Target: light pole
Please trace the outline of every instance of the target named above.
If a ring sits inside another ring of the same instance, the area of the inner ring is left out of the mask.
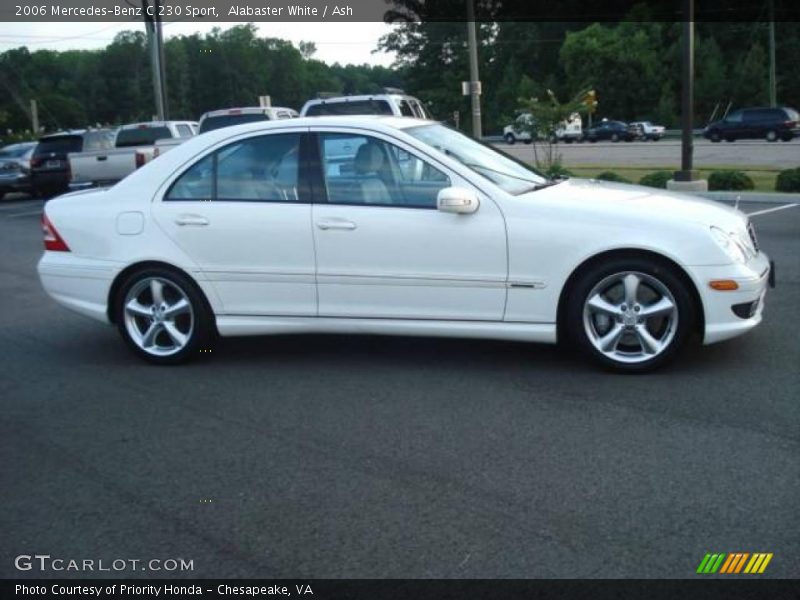
[[[471,99],[471,107],[473,136],[477,139],[482,139],[482,130],[480,100],[480,85],[478,65],[476,25],[475,21],[474,6],[474,0],[466,0],[467,6],[467,26],[469,53],[469,57],[470,77],[469,88]]]

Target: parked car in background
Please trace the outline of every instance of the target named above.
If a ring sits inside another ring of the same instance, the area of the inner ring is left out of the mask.
[[[639,139],[657,141],[663,137],[665,133],[665,127],[663,126],[653,124],[649,121],[640,121],[636,122],[631,122],[628,126],[636,128]]]
[[[778,140],[789,141],[795,137],[800,136],[800,114],[794,109],[786,107],[774,108],[759,107],[736,110],[725,117],[708,125],[703,132],[704,137],[714,142],[719,142],[723,139],[730,142],[740,139],[765,139],[773,143]]]
[[[586,130],[584,134],[584,139],[590,142],[594,142],[607,140],[613,142],[618,142],[622,140],[630,142],[637,138],[637,130],[620,121],[604,120],[596,125]]]
[[[32,192],[38,196],[51,196],[68,190],[71,177],[68,155],[72,153],[88,152],[97,150],[103,152],[113,148],[116,130],[110,129],[91,129],[87,130],[71,130],[44,136],[40,139],[32,154],[30,166]]]
[[[288,107],[241,107],[216,110],[207,112],[202,115],[199,122],[199,133],[203,133],[220,128],[252,122],[298,118],[298,112]]]
[[[758,246],[752,224],[743,212],[700,198],[638,186],[573,179],[551,181],[533,168],[440,123],[409,118],[321,117],[283,122],[259,122],[200,135],[139,170],[109,190],[83,190],[47,202],[42,217],[45,250],[37,268],[44,289],[58,303],[101,322],[115,325],[129,348],[142,359],[163,364],[182,362],[209,351],[216,336],[317,333],[474,337],[550,343],[567,339],[601,364],[623,372],[654,369],[676,356],[683,344],[699,333],[706,345],[744,334],[761,323],[771,264]]]
[[[556,142],[565,142],[570,143],[581,140],[583,136],[582,121],[580,114],[576,113],[572,113],[569,118],[562,121],[551,135],[551,141]]]
[[[112,146],[86,151],[71,152],[68,157],[71,176],[69,187],[73,189],[112,185],[152,159],[155,151],[155,143],[162,139],[174,139],[183,141],[197,134],[197,123],[188,121],[154,121],[124,125],[118,129]]]
[[[7,193],[32,193],[30,170],[30,161],[37,142],[24,142],[10,145],[0,148],[0,201]]]
[[[423,119],[431,119],[431,117],[419,99],[392,88],[387,88],[385,93],[381,94],[363,95],[335,96],[313,99],[306,102],[301,111],[301,116],[366,115],[377,115],[409,117]]]

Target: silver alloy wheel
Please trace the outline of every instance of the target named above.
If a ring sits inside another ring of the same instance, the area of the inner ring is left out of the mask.
[[[146,353],[156,356],[170,356],[182,350],[190,341],[194,328],[194,312],[187,294],[173,282],[160,277],[147,277],[137,282],[127,293],[123,304],[125,326],[128,334],[135,344]]]
[[[667,287],[655,277],[641,272],[628,271],[610,275],[593,287],[584,304],[583,318],[586,335],[596,349],[611,360],[624,363],[638,363],[653,359],[669,347],[676,334],[678,322],[678,308],[675,299]]]

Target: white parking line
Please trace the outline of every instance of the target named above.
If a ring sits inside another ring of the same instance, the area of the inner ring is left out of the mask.
[[[27,216],[40,215],[42,214],[42,210],[40,208],[39,210],[13,214],[7,216],[8,219],[25,217]]]
[[[795,207],[800,206],[800,204],[796,203],[784,205],[778,207],[756,211],[751,213],[747,213],[747,216],[751,217],[754,216],[758,216],[775,212],[786,209]]]

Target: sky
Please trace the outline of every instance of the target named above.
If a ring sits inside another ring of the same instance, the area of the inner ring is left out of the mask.
[[[330,64],[337,62],[344,64],[366,64],[390,66],[394,58],[392,54],[380,52],[374,53],[379,37],[389,31],[390,26],[380,22],[356,22],[352,23],[308,22],[299,27],[297,23],[272,23],[256,23],[261,36],[279,38],[291,41],[295,46],[302,41],[315,42],[317,49],[316,58]],[[130,29],[144,31],[144,23],[104,23],[100,22],[78,23],[14,23],[2,22],[0,26],[0,52],[20,46],[27,46],[29,50],[44,49],[60,50],[101,48],[109,44],[118,32]],[[213,24],[172,22],[164,24],[164,37],[208,32],[215,26],[226,29],[238,23],[219,23]]]

